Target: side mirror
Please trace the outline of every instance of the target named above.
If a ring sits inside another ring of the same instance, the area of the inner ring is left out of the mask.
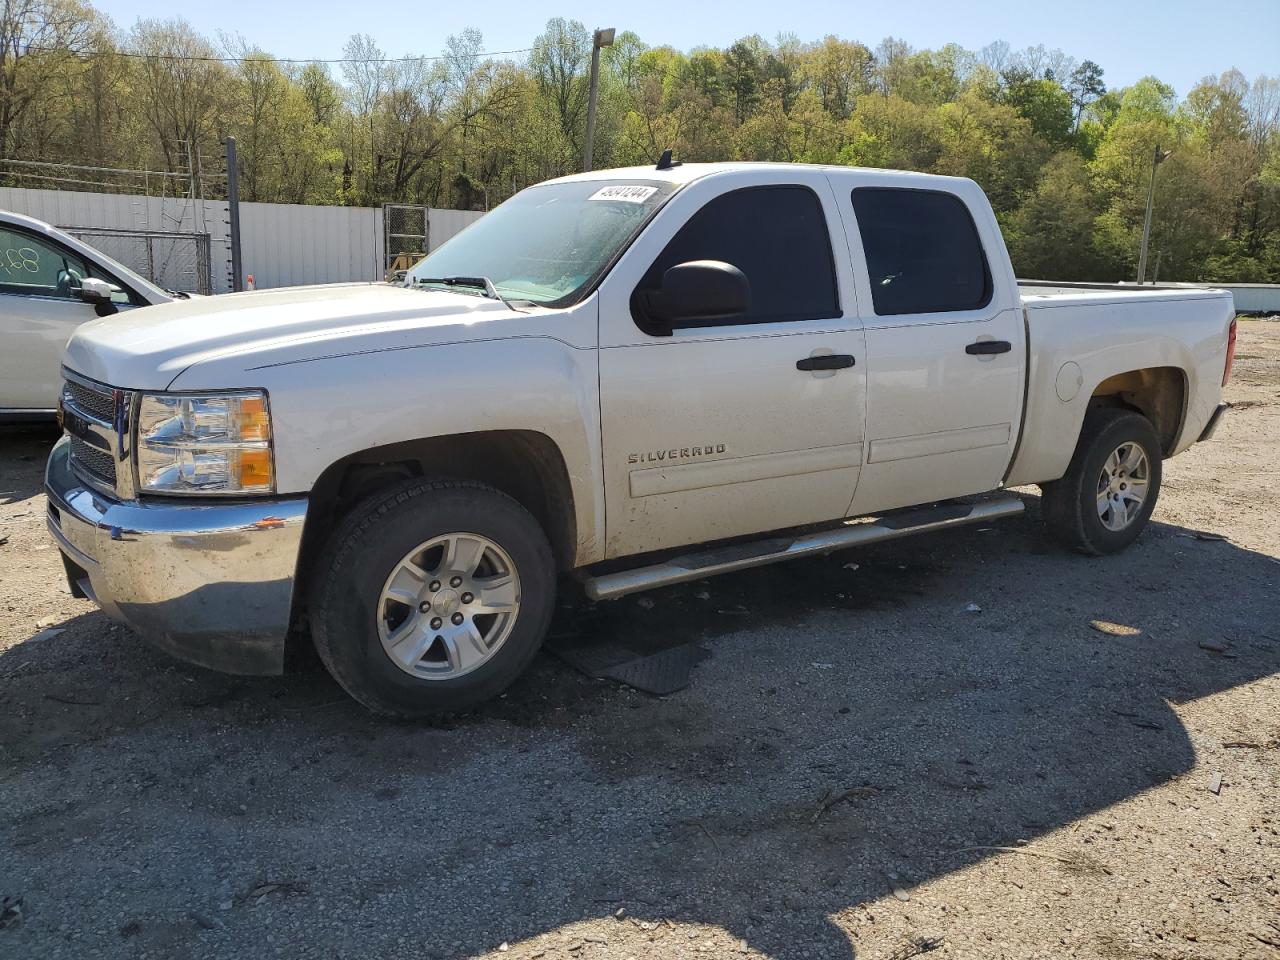
[[[699,260],[675,265],[664,273],[661,290],[648,293],[646,311],[654,320],[662,324],[665,329],[653,332],[669,334],[672,327],[685,323],[732,318],[748,311],[750,300],[750,286],[746,276],[736,267],[723,261]]]
[[[77,296],[83,301],[93,305],[98,316],[103,317],[115,314],[117,310],[112,300],[112,296],[116,289],[107,281],[97,278],[84,278],[76,290]]]

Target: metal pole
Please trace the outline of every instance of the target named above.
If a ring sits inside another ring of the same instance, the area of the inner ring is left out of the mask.
[[[244,290],[242,263],[238,182],[238,169],[235,137],[227,137],[225,141],[228,185],[229,225],[232,268],[232,288],[236,293]]]
[[[585,136],[583,151],[583,172],[591,171],[593,167],[594,130],[595,124],[598,93],[598,76],[600,52],[600,44],[596,40],[593,44],[590,72],[589,91]]]
[[[598,93],[598,80],[600,51],[602,47],[612,45],[615,33],[614,27],[594,30],[589,85],[589,93],[585,135],[583,149],[583,172],[591,171],[593,167],[594,134]]]
[[[1154,187],[1157,167],[1168,155],[1161,150],[1161,146],[1157,145],[1154,150],[1152,169],[1145,212],[1143,229],[1140,247],[1137,277],[1137,283],[1141,285],[1145,282],[1145,278],[1149,239],[1153,209]]]
[[[195,170],[192,154],[192,150],[191,139],[183,141],[186,147],[188,163],[189,195],[189,199],[194,202],[197,192]],[[194,223],[194,213],[193,215],[193,225]]]

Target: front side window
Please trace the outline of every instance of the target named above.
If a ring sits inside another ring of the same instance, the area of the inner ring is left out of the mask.
[[[0,225],[0,292],[5,294],[76,299],[76,289],[89,273],[83,261],[72,253],[33,235]]]
[[[669,182],[583,180],[539,185],[521,191],[420,261],[407,275],[406,285],[440,287],[432,282],[460,277],[489,279],[503,298],[554,307],[570,305],[587,295],[625,247],[676,188]],[[464,284],[450,288],[468,293]]]
[[[992,280],[978,233],[967,207],[960,198],[947,192],[896,188],[857,188],[852,191],[852,201],[865,254],[875,313],[880,316],[977,310],[987,305],[992,297]]]
[[[733,318],[681,323],[684,327],[834,318],[841,315],[828,226],[818,196],[808,187],[788,185],[739,189],[710,200],[679,230],[642,278],[636,293],[659,291],[665,272],[674,265],[700,260],[724,261],[738,268],[747,278],[750,288],[749,311]],[[648,325],[645,317],[635,317],[642,329]],[[643,298],[633,297],[633,305]]]

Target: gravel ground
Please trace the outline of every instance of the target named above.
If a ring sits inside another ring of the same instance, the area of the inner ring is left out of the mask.
[[[313,665],[281,680],[229,678],[172,662],[70,595],[44,529],[40,473],[51,436],[33,431],[0,435],[0,896],[0,957],[587,958],[769,957],[777,960],[916,957],[1280,958],[1280,429],[1280,324],[1243,323],[1230,414],[1216,439],[1168,463],[1155,523],[1123,556],[1093,560],[1063,554],[1038,532],[1034,494],[1025,519],[711,580],[591,609],[565,608],[556,630],[599,636],[681,631],[707,649],[688,689],[662,700],[582,677],[546,655],[507,696],[472,716],[427,726],[370,718]]]

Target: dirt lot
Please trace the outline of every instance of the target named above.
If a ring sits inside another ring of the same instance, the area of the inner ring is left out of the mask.
[[[40,474],[50,435],[30,432],[0,435],[0,811],[0,957],[637,958],[660,957],[905,958],[924,953],[969,957],[1280,958],[1280,324],[1244,323],[1231,399],[1238,404],[1214,440],[1169,463],[1154,525],[1126,555],[1097,561],[1063,554],[1040,536],[1033,495],[1027,519],[742,574],[599,607],[564,609],[556,630],[603,637],[679,630],[708,651],[689,688],[663,700],[582,677],[548,655],[503,699],[475,715],[431,726],[373,720],[315,667],[284,679],[232,679],[174,663],[68,594],[44,528]],[[1103,633],[1091,620],[1135,628]]]

